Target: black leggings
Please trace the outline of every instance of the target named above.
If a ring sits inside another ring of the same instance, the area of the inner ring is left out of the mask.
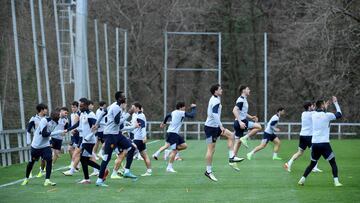
[[[335,157],[329,160],[329,164],[331,165],[332,169],[332,173],[334,178],[337,178],[338,176],[338,170],[337,165],[335,159]],[[305,177],[307,177],[315,166],[316,166],[317,162],[318,161],[311,161],[307,168],[306,169],[303,175]]]
[[[128,169],[130,169],[131,166],[133,161],[133,157],[136,149],[133,145],[129,151],[128,151],[126,159],[126,164],[125,168]]]
[[[90,166],[99,170],[100,170],[100,165],[99,165],[95,162],[91,160],[90,161],[90,157],[81,156],[80,161],[81,162],[84,176],[84,179],[89,179],[88,165],[89,166]]]
[[[51,174],[52,170],[52,159],[48,160],[46,162],[46,174],[45,178],[48,179],[50,179]],[[29,176],[33,168],[33,166],[35,162],[36,161],[31,161],[27,164],[26,171],[26,178],[29,178]]]

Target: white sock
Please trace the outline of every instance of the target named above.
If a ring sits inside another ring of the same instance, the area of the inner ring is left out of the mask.
[[[334,183],[339,183],[338,177],[334,177]]]
[[[99,172],[99,170],[95,168],[93,168],[93,172],[95,173]]]
[[[252,150],[249,154],[253,155],[254,153],[255,155],[255,150],[256,149]]]
[[[212,171],[212,167],[213,166],[210,165],[206,166],[206,169],[207,173],[211,173]]]
[[[306,179],[303,175],[300,180],[301,182],[305,182],[305,178]]]
[[[288,166],[291,166],[294,160],[291,158],[288,162]]]
[[[277,157],[277,153],[274,152],[273,155],[273,157]]]
[[[178,151],[175,156],[175,158],[179,158],[180,156]]]
[[[160,153],[160,150],[157,150],[154,154],[154,156],[158,157]]]
[[[233,150],[229,150],[229,158],[233,158],[235,155],[234,156],[234,151]]]
[[[173,167],[172,163],[168,163],[167,169],[168,168],[173,168]]]
[[[152,169],[147,169],[146,173],[147,172],[148,173],[152,173]]]
[[[117,172],[114,167],[112,174],[112,176],[118,175],[117,174]]]
[[[314,168],[314,169],[318,169],[318,163],[317,163]]]
[[[70,170],[69,170],[71,174],[73,174],[75,170],[73,166],[71,166]]]
[[[130,169],[125,168],[124,173],[129,173],[130,171]]]

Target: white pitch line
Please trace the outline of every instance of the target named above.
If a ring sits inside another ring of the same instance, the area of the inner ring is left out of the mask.
[[[24,178],[22,179],[21,179],[8,183],[1,185],[0,184],[0,188],[1,188],[12,185],[22,182],[22,181],[26,179]],[[65,167],[61,167],[54,170],[55,171],[57,171],[62,170],[67,168],[67,166],[63,166]],[[33,177],[29,178],[31,179],[35,177],[34,175]]]
[[[13,185],[21,182],[25,180],[25,178],[21,179],[8,183],[0,185],[0,189],[1,188]],[[57,169],[53,170],[56,171],[62,170],[67,168],[69,166],[64,166],[62,167],[61,167]],[[155,140],[153,141],[152,141],[146,144],[148,145],[159,142],[161,140]],[[29,179],[35,178],[33,177]]]

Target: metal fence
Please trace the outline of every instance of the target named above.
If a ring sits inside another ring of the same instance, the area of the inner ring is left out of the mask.
[[[30,157],[30,146],[26,145],[26,131],[19,129],[14,130],[8,130],[0,131],[0,144],[1,166],[8,166],[17,163],[27,162]],[[357,134],[360,135],[360,123],[331,123],[331,139],[355,138]],[[201,140],[205,138],[205,135],[203,129],[204,125],[204,121],[195,121],[193,122],[184,122],[180,134],[184,136],[185,139]],[[279,128],[283,130],[276,134],[282,138],[290,140],[298,137],[301,125],[301,123],[291,122],[287,123],[279,123]],[[159,127],[161,121],[152,121],[147,123],[147,134],[150,139],[158,139],[165,138],[165,130]],[[63,147],[64,153],[66,153],[68,144],[70,140],[70,135],[65,135],[63,143]],[[224,126],[231,130],[233,122],[223,122]],[[262,135],[262,131],[255,138],[255,139]]]

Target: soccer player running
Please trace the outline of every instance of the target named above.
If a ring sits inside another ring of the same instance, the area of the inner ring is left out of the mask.
[[[51,136],[51,141],[50,139],[51,147],[53,150],[53,165],[55,164],[57,160],[60,156],[63,137],[61,134],[58,134]],[[68,118],[67,120],[68,113],[68,109],[67,107],[63,107],[58,111],[60,112],[59,115],[60,117],[55,128],[55,131],[60,130],[64,130],[68,128]]]
[[[28,145],[31,144],[31,131],[37,129],[42,118],[45,118],[48,112],[48,108],[46,104],[41,103],[36,106],[37,114],[30,118],[27,128],[26,142]],[[37,175],[38,178],[42,177],[45,172],[44,170],[45,168],[45,161],[43,160],[41,160],[41,164],[39,173]]]
[[[91,103],[88,99],[84,98],[82,98],[78,101],[80,101],[80,109],[81,113],[80,116],[79,121],[76,126],[78,131],[80,135],[83,139],[81,144],[80,147],[81,152],[80,156],[80,161],[82,166],[84,177],[85,178],[78,183],[83,184],[90,184],[89,174],[88,170],[88,166],[90,166],[99,170],[100,166],[93,160],[91,160],[92,156],[93,148],[96,142],[95,132],[93,132],[92,128],[96,123],[96,117],[94,113],[89,109],[89,105],[91,105]]]
[[[39,160],[40,157],[46,161],[46,172],[44,186],[54,186],[57,184],[50,181],[50,178],[52,170],[52,152],[50,146],[50,137],[56,134],[61,134],[65,135],[66,131],[64,130],[54,131],[55,128],[59,119],[59,111],[55,111],[51,112],[50,118],[42,118],[39,124],[34,133],[34,137],[31,144],[31,155],[30,160],[26,168],[26,177],[21,185],[27,185],[29,181],[29,176],[35,162]]]
[[[288,162],[284,164],[284,168],[289,172],[291,172],[291,168],[294,161],[304,154],[303,153],[306,149],[307,148],[311,149],[312,143],[311,143],[313,131],[312,128],[312,113],[313,115],[315,109],[315,105],[311,102],[307,101],[304,105],[304,111],[301,116],[301,129],[299,139],[299,145],[298,150],[291,158]],[[315,172],[322,172],[316,165],[312,171]]]
[[[122,110],[126,104],[126,99],[123,92],[119,91],[115,93],[115,98],[116,102],[115,102],[109,107],[107,115],[107,122],[104,131],[105,136],[107,136],[104,149],[104,158],[102,161],[98,178],[96,182],[96,186],[101,186],[108,187],[104,182],[108,173],[107,166],[111,158],[113,150],[117,147],[123,149],[124,154],[128,154],[127,153],[132,147],[131,142],[124,136],[121,134],[120,127],[129,116],[134,112],[131,108],[128,113],[122,115]]]
[[[69,166],[70,170],[73,168],[75,157],[75,151],[78,152],[77,148],[80,140],[79,132],[75,130],[74,129],[71,133],[71,140],[69,144],[69,153],[71,160],[71,162]],[[72,113],[70,115],[69,123],[69,127],[76,124],[78,122],[80,114],[79,107],[79,102],[77,101],[73,101],[71,104],[71,109]],[[75,172],[76,170],[77,164],[74,168]]]
[[[166,170],[168,172],[174,173],[177,172],[173,169],[173,165],[175,158],[175,157],[178,151],[184,150],[187,148],[187,144],[185,142],[183,137],[179,135],[179,131],[182,125],[185,118],[194,118],[196,114],[196,104],[191,104],[191,111],[189,112],[185,112],[186,109],[185,102],[178,102],[176,105],[176,110],[173,111],[165,117],[163,122],[160,125],[161,128],[165,128],[167,122],[171,117],[171,122],[167,130],[167,137],[166,141],[171,149],[172,151],[170,152],[168,164]]]
[[[251,160],[253,155],[257,152],[263,149],[267,146],[268,142],[271,141],[274,143],[273,154],[273,160],[282,160],[282,158],[278,157],[278,152],[280,148],[280,144],[281,144],[280,140],[275,133],[280,131],[280,129],[276,127],[278,123],[281,116],[285,114],[285,108],[281,107],[277,109],[277,113],[274,115],[272,117],[267,125],[266,129],[265,129],[261,143],[250,152],[247,155],[247,160]]]
[[[221,103],[220,99],[223,91],[219,83],[211,86],[210,91],[212,95],[208,103],[207,116],[204,129],[205,131],[207,147],[206,160],[206,167],[205,176],[214,181],[218,181],[214,175],[212,171],[212,165],[213,155],[215,151],[216,141],[219,136],[223,136],[227,138],[227,143],[229,151],[229,163],[240,162],[244,160],[244,159],[236,157],[233,150],[234,145],[233,144],[234,137],[233,133],[223,127],[220,119],[221,115]]]
[[[250,89],[248,86],[240,85],[239,88],[240,97],[237,98],[236,104],[233,109],[233,113],[235,117],[235,120],[233,126],[234,126],[235,134],[234,153],[236,156],[241,145],[242,142],[246,148],[247,146],[248,148],[247,141],[248,137],[255,135],[255,134],[261,130],[261,126],[258,122],[257,124],[258,118],[254,116],[248,114],[249,105],[247,99],[247,98],[250,94]],[[236,165],[236,163],[232,163],[235,170],[239,170],[239,169]],[[251,130],[244,136],[244,131],[247,130],[247,129]]]
[[[323,156],[329,163],[331,165],[334,182],[334,185],[337,187],[342,186],[338,179],[338,170],[334,154],[331,147],[329,138],[330,134],[330,121],[338,119],[342,117],[342,113],[336,97],[332,96],[332,102],[336,109],[336,113],[331,113],[326,111],[330,102],[326,102],[322,100],[318,100],[316,103],[316,111],[312,115],[312,119],[313,133],[312,140],[311,161],[298,183],[300,185],[304,185],[306,179],[312,170],[316,165],[320,157]]]
[[[96,154],[100,145],[100,142],[102,145],[105,141],[105,138],[103,132],[106,124],[105,120],[105,116],[101,117],[102,114],[106,114],[107,111],[106,106],[106,102],[104,101],[100,101],[99,103],[99,107],[96,111],[97,122],[99,126],[96,133],[97,141],[94,147],[94,153]],[[102,150],[103,152],[102,146],[98,155],[98,156],[102,156]]]

